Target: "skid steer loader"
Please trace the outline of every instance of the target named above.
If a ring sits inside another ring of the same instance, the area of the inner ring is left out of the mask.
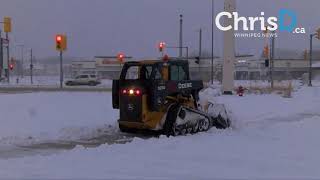
[[[226,110],[217,108],[213,105],[207,105],[204,109],[199,102],[199,92],[203,87],[203,82],[198,80],[190,80],[189,71],[189,65],[187,60],[171,60],[167,61],[155,60],[144,60],[146,61],[126,62],[123,67],[120,75],[120,79],[113,81],[112,93],[113,103],[113,108],[119,109],[120,117],[118,121],[120,130],[123,132],[138,133],[136,132],[150,131],[171,136],[183,135],[189,133],[196,133],[202,131],[206,131],[212,127],[221,128],[229,128],[230,122],[226,115]]]

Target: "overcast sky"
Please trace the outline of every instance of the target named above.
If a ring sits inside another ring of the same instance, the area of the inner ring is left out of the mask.
[[[14,44],[23,43],[27,49],[32,47],[37,57],[55,56],[57,53],[54,48],[54,36],[58,33],[66,33],[68,37],[68,50],[66,54],[69,56],[90,58],[96,55],[114,55],[121,51],[128,55],[136,57],[151,57],[158,56],[157,42],[164,41],[169,45],[175,46],[178,42],[179,14],[184,14],[184,44],[190,47],[191,51],[198,51],[198,29],[203,27],[203,48],[211,50],[211,0],[0,0],[0,18],[11,15],[13,23],[13,31],[10,35],[13,41],[13,55],[18,55],[18,48],[14,48]],[[308,49],[308,37],[311,29],[313,30],[320,25],[320,0],[309,0],[305,1],[297,0],[284,1],[274,0],[237,0],[237,10],[241,16],[258,16],[262,10],[268,16],[277,16],[279,9],[284,8],[294,10],[298,14],[298,25],[307,28],[307,35],[295,35],[288,33],[281,33],[277,41],[277,47],[296,49]],[[251,53],[258,54],[262,48],[265,39],[243,38],[237,40],[237,51],[241,53]],[[222,33],[215,29],[215,54],[222,54]],[[215,13],[223,11],[223,0],[215,0]],[[175,56],[177,52],[170,50],[168,55]],[[315,42],[315,46],[319,46],[319,42]]]

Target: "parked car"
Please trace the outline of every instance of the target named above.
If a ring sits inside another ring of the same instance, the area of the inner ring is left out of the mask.
[[[76,76],[73,80],[69,80],[65,83],[67,86],[82,85],[97,86],[95,85],[101,84],[100,80],[98,79],[96,75],[83,74],[81,75]]]

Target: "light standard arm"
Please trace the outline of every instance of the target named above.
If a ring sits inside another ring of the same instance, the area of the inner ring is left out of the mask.
[[[188,46],[180,47],[169,46],[165,48],[172,49],[186,49],[186,58],[188,61],[189,57],[189,50]],[[181,55],[181,57],[182,57],[182,56]]]

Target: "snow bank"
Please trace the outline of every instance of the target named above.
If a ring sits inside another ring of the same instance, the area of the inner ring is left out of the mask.
[[[78,93],[67,92],[63,93],[37,93],[15,94],[0,94],[0,107],[1,115],[0,138],[0,143],[14,143],[30,141],[54,139],[76,139],[95,136],[93,135],[100,133],[114,125],[118,117],[117,111],[113,110],[111,106],[111,93]]]
[[[320,104],[320,87],[314,87],[313,88],[307,87],[302,87],[299,91],[294,93],[292,98],[282,98],[281,96],[272,94],[270,95],[245,95],[244,97],[226,96],[222,96],[214,98],[215,102],[222,103],[226,106],[228,110],[232,112],[236,116],[233,123],[234,127],[246,127],[252,124],[263,125],[276,122],[283,121],[295,121],[300,119],[304,117],[314,116],[320,116],[319,108],[318,107]]]

